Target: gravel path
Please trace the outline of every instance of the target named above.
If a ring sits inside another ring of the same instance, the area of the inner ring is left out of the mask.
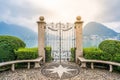
[[[28,69],[30,70],[26,69],[16,69],[15,72],[9,71],[7,71],[0,73],[0,80],[64,80],[62,79],[56,79],[47,77],[43,75],[42,76],[41,69],[43,68],[40,68],[36,69]],[[111,72],[113,73],[111,73],[107,70],[100,69],[96,69],[92,70],[88,68],[88,69],[79,68],[79,74],[77,76],[67,79],[63,79],[66,80],[120,80],[120,73]]]

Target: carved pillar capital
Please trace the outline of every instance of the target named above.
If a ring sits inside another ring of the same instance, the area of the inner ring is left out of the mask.
[[[76,19],[75,24],[74,22],[75,26],[75,30],[77,28],[83,27],[81,26],[83,23],[83,21],[81,21],[81,16],[77,16]]]

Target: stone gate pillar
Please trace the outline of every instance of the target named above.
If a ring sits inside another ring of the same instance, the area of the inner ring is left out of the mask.
[[[41,16],[39,18],[40,21],[37,21],[38,25],[38,55],[43,57],[43,62],[45,62],[45,33],[46,21],[45,23],[44,18],[45,17]]]
[[[82,27],[83,21],[81,21],[81,17],[79,16],[77,16],[76,19],[77,21],[75,23],[75,31],[76,35],[75,33],[76,37],[76,55],[75,53],[76,57],[75,55],[76,61],[77,63],[77,59],[80,55],[82,58],[83,54],[82,41]]]

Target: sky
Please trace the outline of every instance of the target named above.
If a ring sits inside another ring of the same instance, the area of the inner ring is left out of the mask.
[[[84,21],[84,25],[92,21],[98,22],[103,24],[116,31],[116,32],[120,32],[120,0],[0,0],[0,21],[3,21],[10,24],[14,24],[21,25],[25,27],[27,27],[37,32],[37,23],[35,23],[39,20],[39,16],[43,16],[45,17],[45,21],[49,23],[50,22],[62,22],[64,23],[69,22],[74,23],[76,20],[76,16],[80,16],[82,17],[82,21]]]

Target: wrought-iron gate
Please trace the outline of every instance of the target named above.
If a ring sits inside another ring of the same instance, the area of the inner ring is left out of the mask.
[[[53,49],[52,50],[51,56],[53,57],[54,61],[61,60],[59,61],[63,61],[66,60],[64,61],[70,60],[71,53],[70,49],[74,47],[75,47],[75,37],[74,24],[68,23],[65,24],[61,23],[55,23],[57,24],[53,23],[49,23],[51,24],[47,24],[46,27],[46,39],[45,39],[46,41],[45,45],[48,46],[49,46]]]

